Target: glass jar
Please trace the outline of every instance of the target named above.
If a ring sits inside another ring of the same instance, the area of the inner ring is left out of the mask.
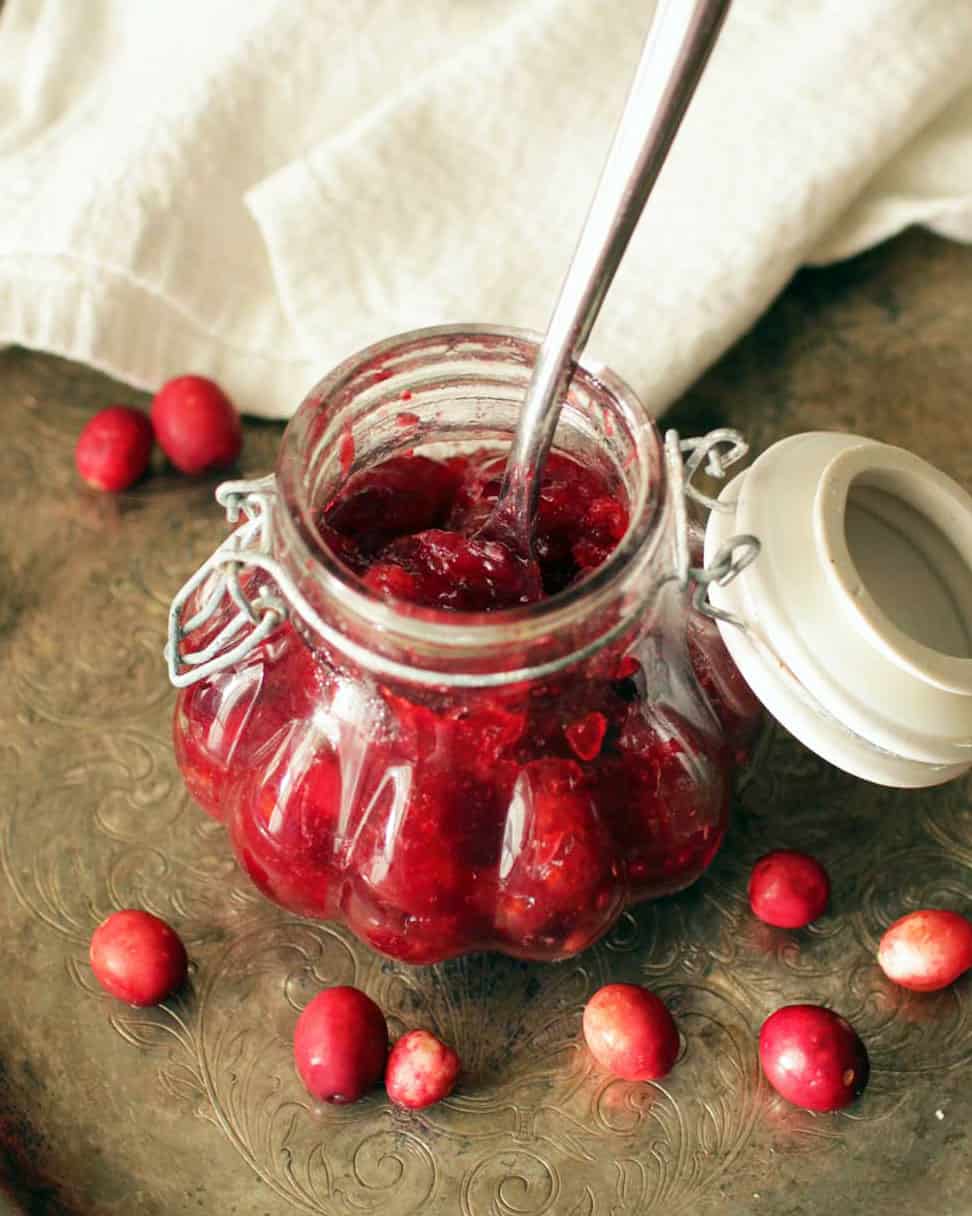
[[[226,824],[242,868],[269,898],[299,915],[342,921],[377,951],[420,964],[486,948],[529,959],[559,959],[588,947],[612,925],[626,904],[680,890],[698,878],[714,858],[726,831],[732,768],[758,720],[759,707],[734,669],[712,622],[697,613],[676,574],[676,498],[658,431],[633,393],[606,369],[587,365],[575,375],[556,435],[554,448],[599,471],[628,510],[628,529],[607,561],[586,578],[542,602],[490,614],[459,614],[379,600],[341,561],[322,523],[322,510],[349,476],[402,453],[438,456],[508,446],[535,355],[537,340],[520,332],[468,326],[419,331],[377,344],[343,363],[309,394],[283,435],[275,483],[227,489],[232,501],[249,505],[258,552],[229,565],[215,557],[191,585],[181,643],[200,665],[178,697],[174,727],[176,754],[188,788],[203,808]],[[240,642],[241,606],[259,625]]]

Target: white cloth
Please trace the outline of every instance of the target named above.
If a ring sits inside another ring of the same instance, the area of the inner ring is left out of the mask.
[[[439,322],[488,321],[543,329],[589,201],[652,11],[648,0],[75,0],[6,0],[0,12],[0,340],[63,353],[148,389],[185,370],[210,374],[255,415],[287,416],[318,377],[355,349],[394,332]],[[750,325],[800,264],[848,255],[917,221],[959,239],[972,239],[972,3],[968,0],[736,0],[714,57],[593,335],[590,351],[616,367],[656,410],[668,402]]]

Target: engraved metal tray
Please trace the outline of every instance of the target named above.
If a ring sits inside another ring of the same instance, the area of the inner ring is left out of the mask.
[[[95,373],[55,359],[10,350],[0,354],[0,482],[5,490],[0,543],[0,927],[0,1213],[188,1213],[473,1216],[639,1216],[650,1213],[875,1213],[917,1207],[939,1216],[972,1214],[972,975],[941,995],[909,995],[887,983],[873,961],[881,929],[905,910],[931,903],[972,911],[972,800],[968,781],[919,794],[872,787],[831,769],[780,732],[739,798],[729,842],[708,876],[685,895],[638,909],[596,948],[562,965],[529,965],[489,955],[418,969],[383,961],[340,929],[297,920],[266,904],[237,872],[223,834],[183,794],[168,742],[172,697],[160,655],[170,594],[211,549],[222,526],[210,484],[189,483],[163,471],[117,499],[80,490],[71,460],[76,431],[95,406],[135,397]],[[802,276],[761,324],[677,409],[683,434],[731,418],[759,447],[799,428],[850,428],[909,446],[972,486],[972,299],[967,291],[972,253],[913,235],[846,267]],[[393,1029],[429,1025],[458,1047],[466,1071],[454,1097],[429,1111],[408,1115],[376,1094],[349,1108],[317,1108],[298,1084],[289,1049],[296,1011],[324,983],[358,983],[388,1010]],[[872,1084],[846,1113],[812,1116],[777,1099],[760,1079],[755,1040],[761,1020],[778,1005],[799,999],[831,1004],[855,1023],[872,1053]],[[608,978],[647,982],[670,1002],[684,1035],[683,1058],[664,1084],[632,1085],[599,1075],[577,1040],[583,1001]],[[182,932],[193,960],[188,991],[157,1010],[134,1011],[102,995],[85,963],[90,930],[115,906],[153,909]],[[749,864],[768,847],[808,848],[827,863],[835,886],[831,912],[806,932],[773,931],[749,916],[744,893]],[[248,476],[271,468],[280,428],[249,424],[243,469]]]

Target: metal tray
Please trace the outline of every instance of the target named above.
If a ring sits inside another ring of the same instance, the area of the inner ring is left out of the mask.
[[[340,929],[294,920],[262,901],[236,871],[222,833],[186,800],[168,742],[172,698],[160,656],[168,597],[211,546],[221,527],[210,484],[191,484],[163,472],[118,499],[79,490],[71,461],[76,430],[93,407],[128,396],[97,374],[54,359],[11,350],[0,355],[0,474],[5,491],[0,558],[0,773],[0,1211],[58,1213],[325,1213],[332,1216],[641,1216],[648,1213],[873,1213],[919,1207],[942,1216],[972,1213],[968,1120],[972,1109],[972,976],[945,993],[920,997],[891,987],[873,962],[881,928],[906,909],[937,902],[972,911],[972,802],[967,781],[923,794],[882,790],[835,772],[781,733],[740,796],[730,840],[710,874],[688,893],[627,915],[608,940],[575,960],[548,967],[483,956],[419,970],[382,961]],[[809,426],[851,428],[912,447],[972,485],[969,252],[913,236],[842,269],[803,276],[752,335],[679,408],[682,431],[707,427],[716,401],[759,444]],[[360,984],[389,1011],[394,1029],[429,1024],[459,1048],[466,1074],[454,1098],[419,1115],[392,1110],[379,1093],[348,1109],[315,1108],[295,1078],[288,1046],[297,1009],[323,983]],[[872,1053],[872,1085],[846,1114],[814,1116],[781,1103],[759,1078],[755,1039],[761,1020],[778,1005],[799,999],[829,1003],[855,1022]],[[663,1085],[631,1085],[597,1074],[577,1040],[584,999],[608,978],[646,981],[670,1000],[684,1034],[684,1058]],[[89,933],[102,916],[120,905],[144,906],[168,918],[187,939],[194,966],[188,991],[158,1010],[135,1011],[110,1000],[95,987],[85,961]],[[774,931],[752,920],[744,901],[748,865],[764,850],[781,844],[809,849],[826,861],[835,884],[831,913],[804,933]],[[270,468],[280,428],[249,425],[244,471]]]

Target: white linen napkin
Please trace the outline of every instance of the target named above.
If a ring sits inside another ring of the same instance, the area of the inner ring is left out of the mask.
[[[544,328],[601,166],[654,6],[647,0],[169,0],[6,0],[0,12],[0,340],[61,353],[149,389],[186,370],[216,377],[248,413],[286,417],[315,380],[343,357],[372,340],[421,325],[466,320]],[[917,221],[958,239],[972,239],[972,4],[965,0],[736,0],[700,89],[593,335],[591,347],[659,410],[748,327],[801,264],[846,256]]]

